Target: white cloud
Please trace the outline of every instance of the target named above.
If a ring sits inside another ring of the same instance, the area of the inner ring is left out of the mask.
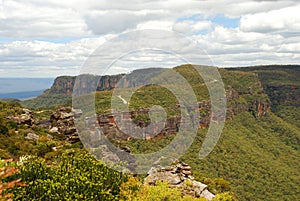
[[[248,15],[242,16],[240,23],[240,29],[243,31],[250,32],[267,33],[271,32],[280,33],[286,36],[298,34],[296,35],[300,35],[300,14],[299,16],[300,5],[297,6],[284,8],[278,10],[274,10],[267,12]]]
[[[36,0],[2,0],[0,7],[0,67],[1,77],[14,76],[55,76],[63,74],[77,74],[81,66],[92,52],[103,42],[128,31],[138,29],[160,29],[178,32],[198,42],[199,46],[209,54],[216,65],[225,66],[232,66],[277,63],[300,63],[300,18],[298,14],[300,7],[299,0],[266,0],[262,1],[256,0],[222,0],[218,1],[170,0],[134,0],[129,2],[124,0],[88,0],[84,1],[78,0],[71,1],[51,0],[40,1]],[[136,66],[160,66],[169,67],[177,65],[180,61],[162,54],[154,55],[140,54],[128,56],[110,69],[108,73],[117,73],[131,70]],[[158,40],[167,49],[170,44],[188,57],[199,58],[199,62],[204,62],[201,57],[193,53],[194,44],[188,44],[180,41]],[[241,19],[239,27],[229,28],[222,25],[222,19],[216,25],[212,19],[217,15]],[[120,41],[118,45],[119,53],[126,49],[128,43]],[[57,39],[62,42],[51,42]]]
[[[55,38],[71,36],[76,36],[91,35],[87,30],[87,26],[81,16],[76,12],[70,8],[56,8],[22,2],[14,1],[4,1],[3,6],[3,13],[0,19],[0,36],[3,37],[26,38]]]
[[[173,30],[180,33],[184,33],[190,35],[199,33],[201,31],[207,31],[212,29],[212,22],[208,21],[201,21],[187,20],[183,20],[185,21],[180,21],[176,22],[173,26]]]
[[[4,43],[0,43],[0,69],[5,70],[5,74],[1,72],[2,76],[11,77],[19,76],[32,77],[54,77],[63,74],[78,74],[81,67],[87,58],[99,45],[106,40],[103,38],[87,38],[63,44],[41,41],[19,41]]]

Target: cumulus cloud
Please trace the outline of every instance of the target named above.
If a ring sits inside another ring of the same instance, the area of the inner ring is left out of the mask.
[[[20,1],[15,1],[3,1],[2,9],[3,13],[0,19],[0,33],[1,37],[28,38],[53,38],[71,36],[78,36],[89,35],[89,32],[87,30],[87,26],[81,16],[76,12],[70,8],[56,8],[45,5],[34,4],[26,2]]]
[[[300,63],[300,18],[298,14],[300,4],[298,0],[243,0],[239,1],[233,0],[208,1],[180,0],[134,0],[129,2],[124,0],[88,0],[84,1],[78,0],[71,1],[49,0],[42,1],[36,0],[2,0],[0,6],[0,76],[52,77],[63,74],[77,74],[88,57],[100,44],[118,35],[132,30],[147,29],[160,29],[174,31],[196,41],[199,47],[208,53],[214,64],[221,66],[237,66],[276,63]],[[137,67],[156,67],[160,66],[171,67],[183,62],[167,54],[139,52],[135,54],[131,54],[118,61],[107,73],[112,74],[130,71]],[[180,41],[160,40],[160,42],[166,50],[171,46],[180,49],[183,55],[189,58],[199,58],[199,63],[204,64],[205,60],[193,53],[194,43],[184,43]],[[120,41],[118,53],[125,53],[128,42]],[[224,22],[228,19],[235,19],[238,25],[229,26]],[[221,16],[216,23],[213,19],[217,16]],[[103,52],[103,57],[107,54]]]
[[[43,41],[17,41],[4,43],[0,43],[0,69],[3,71],[0,76],[13,77],[19,76],[32,77],[53,77],[64,74],[66,75],[73,74],[78,74],[81,66],[87,58],[99,45],[106,40],[103,38],[87,38],[63,44]]]
[[[187,20],[183,20],[185,21],[180,21],[175,23],[173,26],[173,30],[178,32],[181,33],[196,34],[202,31],[207,31],[211,29],[212,27],[212,22],[210,21],[201,21]]]
[[[282,35],[288,36],[293,35],[291,36],[300,35],[300,14],[299,16],[300,5],[297,6],[284,8],[277,10],[273,10],[268,12],[252,14],[248,15],[242,16],[240,23],[240,30],[247,32],[270,33],[270,32],[284,34]]]

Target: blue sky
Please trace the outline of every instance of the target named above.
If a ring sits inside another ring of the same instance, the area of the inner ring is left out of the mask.
[[[193,21],[208,20],[215,24],[218,24],[223,26],[227,28],[237,28],[239,25],[240,18],[228,17],[224,16],[223,14],[219,14],[215,16],[207,17],[204,16],[200,14],[193,14],[195,15],[181,17],[176,20],[179,21],[184,21],[189,20]]]

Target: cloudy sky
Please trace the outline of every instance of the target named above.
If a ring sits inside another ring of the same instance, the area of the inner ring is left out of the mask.
[[[300,5],[299,0],[220,0],[216,1],[208,0],[124,0],[42,0],[0,0],[0,77],[55,77],[59,75],[74,75],[79,73],[82,66],[91,53],[98,47],[123,33],[129,33],[136,30],[159,29],[177,33],[194,41],[206,52],[215,65],[222,67],[235,66],[244,66],[264,64],[300,64]],[[111,68],[108,73],[121,73],[135,68],[135,64],[141,66],[146,61],[145,66],[163,66],[170,67],[181,63],[170,56],[154,55],[153,52],[143,52],[139,54],[127,55],[126,62],[120,62]],[[173,41],[175,46],[184,49],[186,44]],[[118,50],[122,53],[122,45]]]

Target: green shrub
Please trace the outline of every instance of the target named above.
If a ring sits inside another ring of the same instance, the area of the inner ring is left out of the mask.
[[[101,162],[96,160],[86,152],[80,153],[76,153],[70,150],[57,158],[53,164],[47,165],[43,159],[32,157],[24,161],[19,167],[20,172],[16,175],[27,185],[24,187],[19,187],[9,190],[13,195],[13,200],[52,200],[119,200],[119,188],[122,183],[127,180],[127,177],[121,173],[113,170],[108,167]]]

